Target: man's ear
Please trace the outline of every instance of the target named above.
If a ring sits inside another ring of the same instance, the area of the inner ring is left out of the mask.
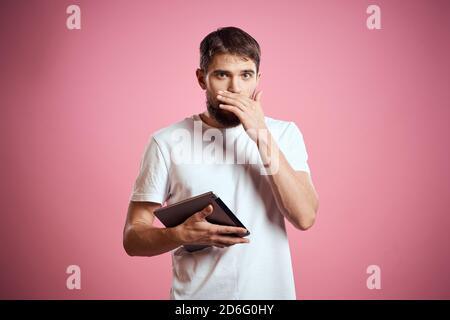
[[[199,84],[203,90],[206,90],[207,86],[206,87],[205,77],[204,73],[202,69],[198,68],[196,71],[196,74],[198,81]]]

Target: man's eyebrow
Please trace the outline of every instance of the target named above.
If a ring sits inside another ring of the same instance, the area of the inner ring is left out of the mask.
[[[225,70],[217,69],[212,72],[215,74],[222,73],[229,74],[232,72]],[[241,70],[241,73],[248,73],[255,74],[255,71],[251,69],[247,69],[245,70]]]

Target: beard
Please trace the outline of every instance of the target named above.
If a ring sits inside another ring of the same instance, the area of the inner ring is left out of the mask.
[[[207,100],[206,99],[207,109],[211,117],[213,118],[219,123],[225,127],[234,127],[240,124],[241,124],[241,122],[239,118],[233,113],[227,110],[221,109],[219,106],[219,102],[213,100],[207,92],[206,96]]]

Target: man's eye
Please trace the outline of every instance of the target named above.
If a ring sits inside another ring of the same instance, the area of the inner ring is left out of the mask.
[[[227,74],[224,73],[220,73],[219,72],[218,77],[221,77]]]
[[[251,78],[251,74],[249,73],[245,73],[244,76],[244,78],[249,79],[247,78]]]

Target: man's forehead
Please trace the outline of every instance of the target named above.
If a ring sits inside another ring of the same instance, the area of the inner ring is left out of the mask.
[[[256,70],[255,64],[251,58],[236,55],[226,54],[216,54],[213,59],[210,65],[210,71],[217,70],[217,69],[230,71],[251,70]]]

